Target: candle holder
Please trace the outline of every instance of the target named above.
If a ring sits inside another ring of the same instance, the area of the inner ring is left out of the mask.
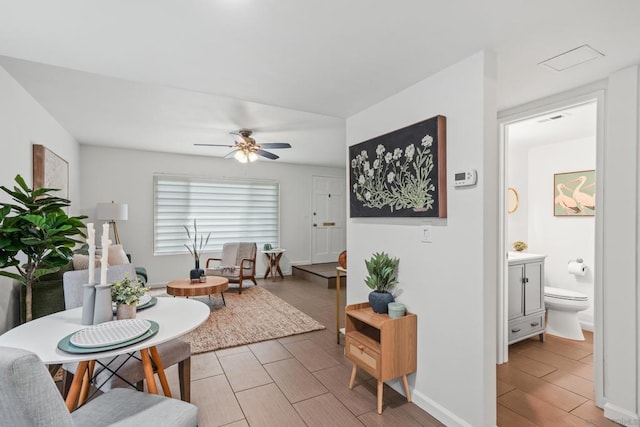
[[[111,283],[106,283],[95,286],[96,292],[95,297],[94,312],[93,325],[113,320],[113,313],[111,293]]]
[[[95,300],[96,290],[94,284],[88,283],[90,284],[83,284],[83,295],[82,316],[81,323],[84,325],[92,325],[94,321],[94,314]]]

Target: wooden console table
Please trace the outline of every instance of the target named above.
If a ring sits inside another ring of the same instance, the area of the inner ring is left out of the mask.
[[[416,370],[417,362],[417,318],[415,314],[408,313],[403,317],[391,319],[387,314],[375,314],[368,303],[361,303],[347,306],[345,310],[346,333],[345,344],[345,356],[354,363],[348,388],[353,389],[358,366],[377,379],[377,410],[380,415],[382,411],[383,383],[401,376],[408,403],[412,401],[406,375]]]

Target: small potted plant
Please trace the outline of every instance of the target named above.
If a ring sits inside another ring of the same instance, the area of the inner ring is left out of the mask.
[[[140,298],[148,291],[137,278],[131,279],[126,275],[122,280],[114,282],[111,286],[111,298],[117,309],[116,313],[117,319],[131,319],[136,317],[136,309]]]
[[[398,282],[396,279],[396,272],[399,262],[399,258],[392,258],[385,252],[374,253],[370,259],[365,261],[368,273],[368,276],[364,279],[367,286],[373,290],[369,295],[369,302],[374,312],[379,313],[388,313],[388,303],[393,302],[394,298],[390,291]]]
[[[516,241],[514,242],[513,243],[513,247],[515,251],[520,252],[525,251],[528,247],[528,245],[523,241]]]

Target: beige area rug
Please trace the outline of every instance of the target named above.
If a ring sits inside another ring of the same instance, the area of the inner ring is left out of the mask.
[[[194,331],[180,338],[191,343],[191,354],[197,354],[225,348],[249,344],[308,332],[325,328],[324,326],[268,291],[258,286],[244,289],[240,296],[235,288],[225,292],[226,307],[219,295],[192,298],[211,306],[211,313],[208,319]]]

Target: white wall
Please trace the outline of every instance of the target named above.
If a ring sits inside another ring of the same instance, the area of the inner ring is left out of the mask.
[[[79,200],[79,173],[78,166],[79,148],[78,144],[65,129],[60,126],[41,105],[37,102],[0,66],[0,138],[2,149],[2,156],[0,160],[0,185],[13,187],[15,175],[20,174],[28,184],[32,185],[32,144],[42,144],[69,162],[70,199],[73,203],[70,210],[70,214],[76,214]],[[11,327],[17,320],[17,313],[12,306],[11,299],[12,280],[0,276],[0,334]],[[8,197],[2,191],[0,200],[9,201]]]
[[[578,314],[584,327],[593,331],[594,313],[595,216],[578,217],[561,217],[553,215],[553,186],[554,174],[558,173],[596,169],[596,141],[594,137],[561,142],[534,147],[529,152],[528,160],[529,202],[529,252],[548,255],[545,261],[545,285],[574,290],[587,294],[591,303],[590,308]],[[567,271],[567,262],[581,257],[587,266],[587,274],[583,276],[570,275]]]
[[[366,273],[364,259],[379,250],[400,258],[398,279],[402,293],[397,299],[418,317],[418,365],[416,374],[409,376],[414,402],[448,425],[495,425],[495,314],[497,255],[497,152],[495,94],[493,87],[495,59],[490,53],[481,52],[347,119],[347,144],[351,145],[439,114],[447,116],[448,219],[433,221],[433,244],[421,243],[421,220],[365,219],[352,219],[348,221],[349,286],[346,291],[348,304],[366,301],[369,290],[363,283]],[[478,183],[476,187],[453,189],[452,173],[471,168],[478,170]]]
[[[640,400],[638,389],[640,381],[638,368],[640,333],[638,264],[640,260],[640,243],[638,237],[640,230],[638,200],[640,196],[638,146],[640,142],[638,131],[640,120],[640,68],[636,65],[616,72],[609,77],[607,90],[605,138],[603,157],[602,191],[597,198],[598,216],[602,213],[603,229],[601,282],[603,354],[595,357],[602,358],[604,365],[604,386],[605,416],[619,420],[626,425],[638,425],[640,418],[639,414]]]
[[[177,174],[204,177],[239,177],[278,180],[280,184],[281,220],[280,245],[287,250],[282,259],[283,273],[290,274],[292,264],[309,263],[311,258],[311,188],[313,175],[345,177],[345,169],[295,165],[266,160],[244,165],[232,159],[226,159],[108,148],[83,145],[80,151],[82,178],[81,189],[82,201],[81,212],[95,219],[95,207],[98,202],[114,201],[129,204],[129,220],[118,223],[118,231],[125,250],[132,254],[134,264],[147,267],[150,283],[164,282],[185,276],[193,266],[193,260],[187,255],[173,255],[153,256],[153,173]],[[265,270],[264,257],[258,256],[257,274]],[[202,261],[208,256],[205,252]]]
[[[528,148],[524,146],[514,146],[513,144],[508,147],[508,155],[507,186],[513,188],[517,191],[519,198],[519,204],[517,210],[511,213],[507,213],[507,250],[513,250],[512,245],[514,241],[520,241],[529,242],[528,233],[528,211],[529,201],[528,174]]]

